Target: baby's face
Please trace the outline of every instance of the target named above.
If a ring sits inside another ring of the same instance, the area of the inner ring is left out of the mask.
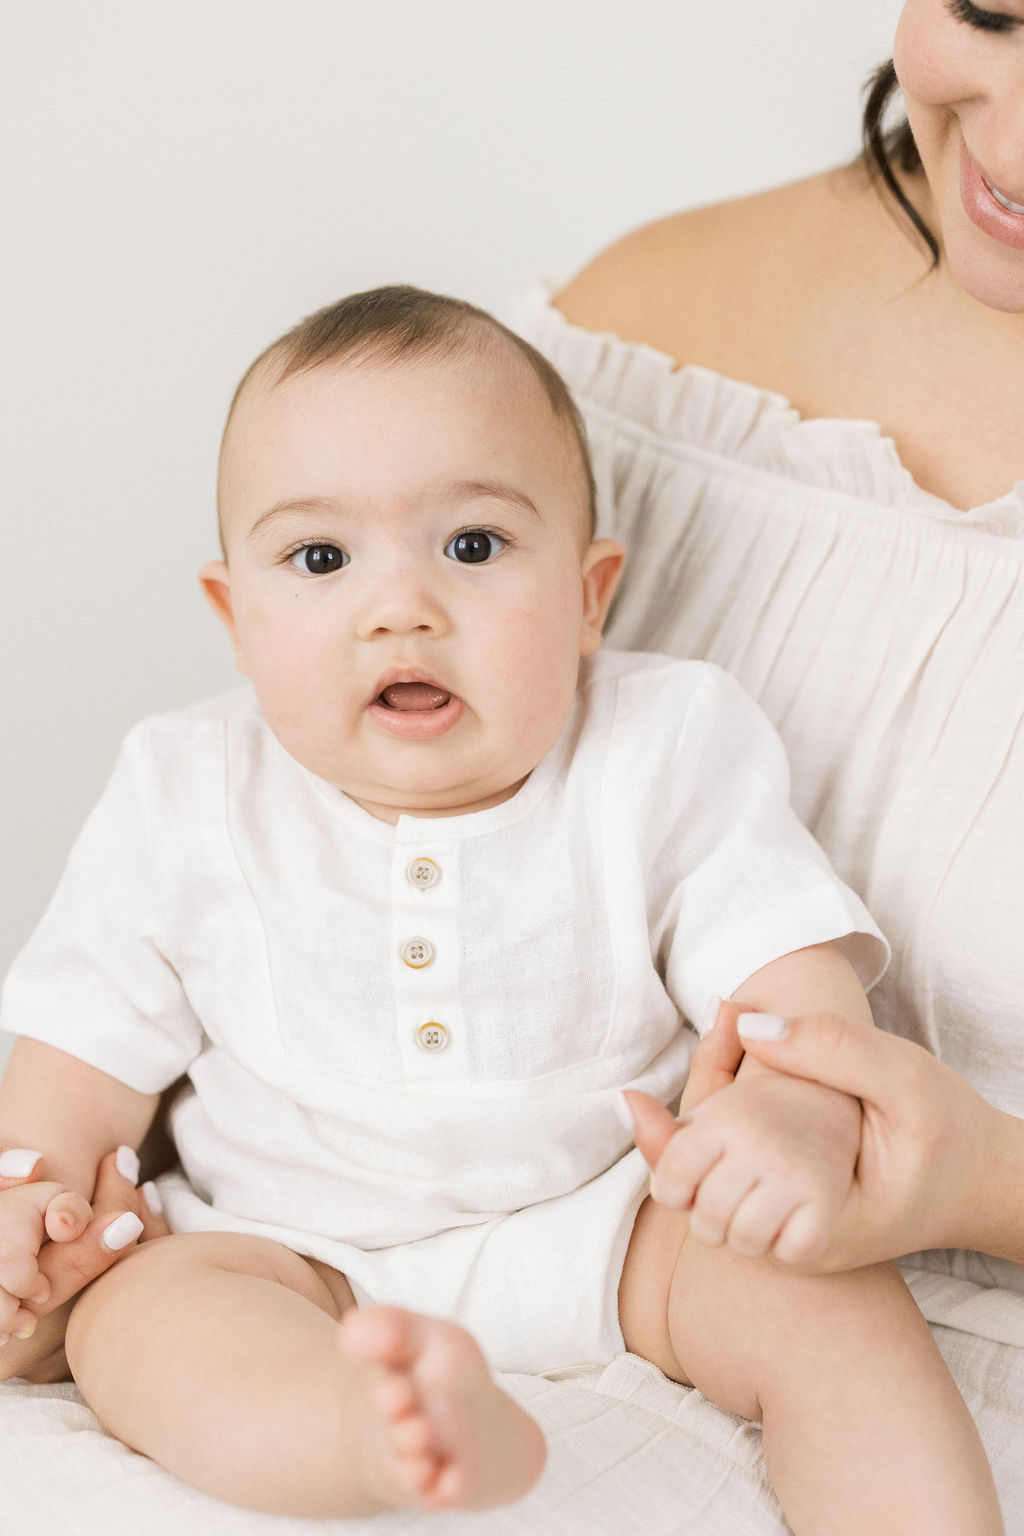
[[[385,821],[401,815],[452,815],[486,808],[510,797],[555,742],[569,715],[581,656],[594,652],[623,558],[617,544],[586,539],[582,473],[574,440],[525,363],[458,354],[450,359],[321,368],[292,376],[273,389],[254,379],[237,407],[222,463],[221,504],[228,563],[214,562],[200,572],[208,596],[232,634],[239,666],[251,679],[270,728],[292,757]]]

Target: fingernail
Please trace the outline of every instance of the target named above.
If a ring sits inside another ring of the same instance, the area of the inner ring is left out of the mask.
[[[8,1334],[0,1335],[0,1348],[6,1345],[9,1341],[11,1336]]]
[[[620,1090],[613,1094],[612,1105],[617,1117],[624,1128],[632,1132],[633,1128],[633,1118],[624,1091]]]
[[[697,1032],[702,1036],[711,1031],[716,1022],[718,1013],[723,999],[717,995],[711,997],[707,1004]]]
[[[33,1319],[30,1323],[14,1333],[13,1337],[18,1340],[24,1341],[32,1337],[36,1329],[37,1324],[37,1320]]]
[[[143,1185],[141,1190],[149,1210],[154,1215],[161,1215],[163,1211],[163,1203],[158,1189],[154,1182],[150,1181]]]
[[[114,1220],[103,1232],[100,1238],[100,1245],[108,1251],[119,1251],[130,1244],[143,1230],[143,1223],[133,1212],[126,1212]]]
[[[0,1154],[0,1177],[9,1178],[28,1178],[43,1154],[41,1152],[25,1149],[10,1149]]]
[[[782,1039],[788,1034],[789,1026],[787,1020],[779,1016],[763,1013],[741,1013],[737,1021],[737,1030],[742,1037],[753,1040],[773,1041]]]
[[[127,1145],[118,1146],[115,1161],[118,1172],[135,1186],[138,1180],[140,1169],[139,1159],[135,1151]]]

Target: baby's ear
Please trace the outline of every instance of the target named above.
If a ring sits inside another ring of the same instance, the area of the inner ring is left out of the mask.
[[[625,563],[625,551],[618,542],[610,539],[596,539],[591,542],[584,556],[582,570],[584,603],[580,650],[581,657],[593,654],[600,646],[603,627]]]
[[[218,560],[209,562],[202,567],[199,573],[200,584],[210,605],[229,633],[234,648],[237,666],[242,673],[248,675],[236,628],[231,597],[230,574],[226,562]]]

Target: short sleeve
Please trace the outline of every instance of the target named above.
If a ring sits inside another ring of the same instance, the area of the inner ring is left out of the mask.
[[[686,714],[664,793],[672,808],[667,835],[661,842],[651,882],[651,926],[666,987],[685,1017],[699,1024],[711,996],[727,997],[749,976],[781,955],[831,940],[845,953],[866,990],[876,983],[889,962],[889,947],[861,900],[834,873],[825,854],[789,804],[789,768],[780,739],[765,715],[734,679],[716,667],[704,665],[706,676]]]
[[[146,800],[146,723],[127,736],[111,779],[74,845],[60,883],[41,922],[7,974],[0,1010],[0,1028],[53,1045],[144,1093],[159,1092],[181,1075],[200,1052],[203,1034],[176,972],[164,954]]]

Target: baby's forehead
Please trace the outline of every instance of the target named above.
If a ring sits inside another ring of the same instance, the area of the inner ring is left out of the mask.
[[[574,435],[570,421],[559,410],[527,358],[499,332],[463,340],[442,350],[434,348],[411,349],[397,356],[371,346],[351,354],[297,367],[271,349],[249,370],[237,392],[225,430],[221,453],[221,475],[238,450],[245,454],[274,441],[277,429],[300,419],[328,434],[354,408],[372,398],[376,414],[386,418],[390,407],[407,418],[411,398],[420,401],[423,416],[453,414],[486,421],[496,440],[520,437],[539,453],[545,444],[561,457]],[[422,385],[417,396],[404,386],[410,381]]]
[[[250,369],[236,395],[222,444],[218,491],[222,526],[240,480],[248,481],[252,455],[262,461],[300,420],[308,437],[322,442],[362,399],[373,397],[376,423],[385,423],[393,402],[397,428],[410,409],[410,399],[423,401],[423,413],[453,419],[453,411],[486,422],[496,444],[516,440],[535,462],[547,460],[560,478],[568,469],[573,504],[582,498],[589,532],[588,475],[582,448],[569,418],[558,410],[541,377],[511,341],[498,332],[472,338],[472,344],[409,351],[395,358],[368,348],[359,355],[325,359],[297,369],[271,350]],[[408,382],[425,386],[417,392],[401,387]]]

